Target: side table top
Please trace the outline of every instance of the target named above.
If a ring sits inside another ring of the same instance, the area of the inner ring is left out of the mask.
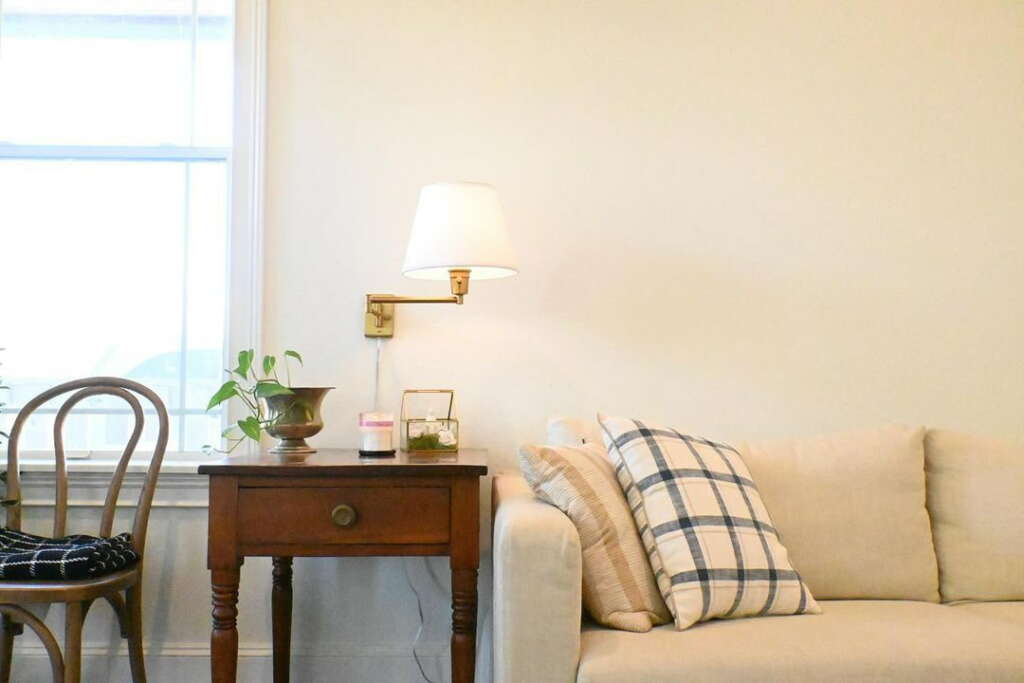
[[[470,475],[481,476],[487,474],[487,451],[483,449],[461,449],[456,453],[433,455],[412,455],[399,451],[394,457],[382,458],[361,458],[357,450],[323,448],[301,460],[264,451],[257,455],[228,456],[220,460],[201,465],[198,469],[199,474],[220,475],[302,476],[434,476]]]

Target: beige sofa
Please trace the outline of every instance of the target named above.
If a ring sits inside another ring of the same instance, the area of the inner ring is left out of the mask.
[[[1024,681],[1024,448],[947,432],[900,428],[811,440],[744,444],[741,449],[796,566],[822,604],[824,614],[712,621],[681,632],[666,624],[644,634],[618,631],[594,625],[581,613],[581,542],[574,526],[561,511],[535,498],[527,483],[515,472],[494,479],[494,683],[673,683],[701,681]],[[549,431],[549,443],[568,444],[592,438],[592,426],[580,426],[575,435],[562,424]]]

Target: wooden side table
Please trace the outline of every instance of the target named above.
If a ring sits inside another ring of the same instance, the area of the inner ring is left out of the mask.
[[[487,472],[485,451],[467,450],[442,458],[412,458],[400,452],[394,459],[360,459],[356,451],[323,449],[302,462],[287,463],[270,454],[231,457],[199,467],[199,472],[210,476],[208,563],[212,578],[213,618],[211,665],[213,683],[236,683],[238,641],[237,604],[241,564],[245,556],[269,556],[273,558],[273,583],[272,594],[274,683],[288,683],[292,601],[292,558],[298,556],[450,556],[453,618],[451,653],[453,683],[470,683],[474,680],[479,554],[479,479]]]

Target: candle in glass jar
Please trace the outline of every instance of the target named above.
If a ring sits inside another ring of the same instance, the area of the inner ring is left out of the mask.
[[[360,414],[359,421],[361,437],[361,450],[367,452],[374,452],[393,451],[392,441],[394,421],[392,413],[376,412],[365,412]]]

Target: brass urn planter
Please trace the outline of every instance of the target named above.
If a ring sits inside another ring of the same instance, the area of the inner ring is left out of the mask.
[[[292,393],[270,396],[265,399],[270,415],[270,423],[265,430],[270,436],[280,439],[278,445],[269,451],[272,453],[291,456],[316,453],[316,449],[308,445],[305,440],[319,433],[324,425],[320,409],[325,396],[334,387],[289,387]]]

